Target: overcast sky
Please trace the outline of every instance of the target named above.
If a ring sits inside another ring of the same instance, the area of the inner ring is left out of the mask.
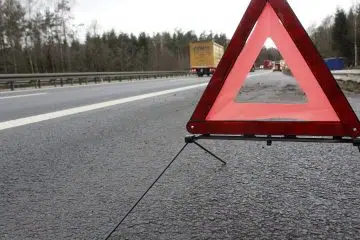
[[[229,39],[232,36],[248,5],[251,0],[185,0],[179,1],[161,0],[76,0],[74,11],[75,23],[80,24],[82,23],[86,25],[79,30],[80,34],[85,32],[87,28],[94,19],[99,23],[100,32],[114,28],[118,32],[122,31],[124,32],[137,34],[142,31],[151,34],[155,32],[172,31],[177,28],[181,29],[185,31],[192,30],[199,34],[203,31],[208,31],[212,30],[215,33],[226,33]],[[341,7],[348,10],[356,0],[289,0],[290,5],[292,6],[299,19],[306,28],[313,23],[320,23],[326,16],[334,13],[337,7]]]

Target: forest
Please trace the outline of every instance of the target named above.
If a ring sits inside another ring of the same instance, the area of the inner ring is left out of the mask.
[[[69,0],[53,0],[51,6],[37,0],[0,0],[0,73],[43,73],[68,72],[135,71],[184,70],[189,68],[189,42],[201,40],[213,40],[226,48],[230,40],[224,33],[211,33],[204,32],[197,36],[194,31],[177,29],[172,32],[150,33],[143,32],[137,35],[111,30],[101,33],[96,22],[84,23],[88,27],[85,40],[80,40],[78,32],[79,25],[75,25],[73,19],[73,3]],[[359,21],[359,5],[346,12],[340,8],[333,16],[329,16],[318,26],[314,24],[307,31],[323,57],[332,57],[337,56],[347,58],[349,66],[354,64],[355,21]],[[256,64],[260,64],[266,59],[279,61],[281,57],[276,48],[267,48],[263,47]],[[360,40],[360,35],[356,40]]]
[[[343,57],[350,68],[360,63],[355,64],[355,41],[360,48],[360,32],[359,28],[360,24],[360,5],[356,5],[347,11],[340,8],[337,9],[335,14],[327,16],[320,25],[312,24],[307,30],[312,40],[321,54],[323,58],[338,57]],[[357,54],[359,58],[359,50]]]

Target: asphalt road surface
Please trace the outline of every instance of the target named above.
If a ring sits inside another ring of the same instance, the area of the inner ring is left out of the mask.
[[[0,93],[0,141],[0,239],[104,239],[168,163],[184,143],[185,127],[204,89],[208,78],[175,78],[164,80],[156,80],[74,88],[48,89]],[[117,231],[111,239],[358,239],[360,235],[360,152],[351,145],[300,143],[275,143],[271,148],[260,142],[236,142],[202,141],[204,145],[227,161],[228,165],[224,166],[196,146],[190,145]],[[250,100],[257,94],[262,99],[274,99],[281,94],[292,97],[302,95],[291,78],[280,73],[264,72],[254,72],[248,80],[248,88],[244,90]],[[360,96],[347,94],[355,112],[360,113]]]

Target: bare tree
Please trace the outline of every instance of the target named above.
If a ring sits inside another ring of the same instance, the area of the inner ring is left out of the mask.
[[[1,55],[0,59],[2,62],[3,67],[2,71],[6,73],[8,72],[7,65],[7,51],[5,41],[5,27],[4,8],[4,3],[0,0],[0,53]]]
[[[3,7],[3,14],[5,27],[6,41],[10,46],[12,54],[13,72],[16,73],[18,72],[18,68],[17,57],[21,51],[21,43],[23,34],[24,24],[24,19],[25,11],[18,1],[14,0],[5,0]]]
[[[36,5],[36,1],[32,0],[27,0],[26,3],[26,10],[25,29],[25,49],[27,57],[28,57],[30,69],[31,69],[31,73],[34,73],[34,66],[32,56],[32,52],[30,48],[34,47],[33,46],[34,39],[33,38],[33,23],[32,19],[33,15],[33,6]]]
[[[189,68],[189,56],[188,45],[190,41],[195,41],[200,39],[193,31],[185,32],[178,28],[173,32],[156,33],[151,36],[144,32],[138,35],[123,33],[118,33],[114,30],[106,32],[102,32],[97,21],[91,23],[85,42],[78,40],[78,25],[73,24],[71,13],[72,0],[0,0],[0,73],[17,72],[31,73],[40,72],[95,71],[169,70],[184,69]],[[227,42],[226,36],[222,34],[204,33],[199,37],[204,39]]]

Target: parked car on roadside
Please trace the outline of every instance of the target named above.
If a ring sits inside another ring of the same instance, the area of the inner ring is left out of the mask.
[[[280,62],[275,62],[273,68],[273,72],[277,71],[281,71],[279,72],[283,71],[281,70],[281,66]]]

